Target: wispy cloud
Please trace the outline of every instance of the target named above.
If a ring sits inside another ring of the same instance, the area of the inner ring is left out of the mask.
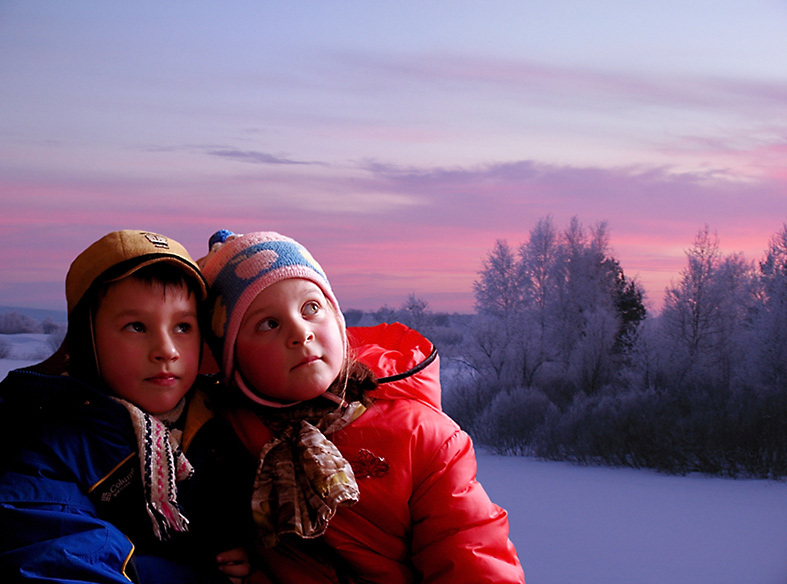
[[[345,53],[336,57],[352,70],[351,78],[384,80],[381,91],[406,91],[415,84],[429,87],[432,91],[460,89],[464,92],[493,94],[502,99],[515,99],[521,103],[530,103],[549,96],[552,105],[574,104],[595,96],[593,107],[618,108],[621,100],[664,107],[721,108],[747,108],[755,104],[782,112],[787,106],[787,81],[759,80],[755,77],[747,78],[706,74],[671,73],[652,70],[633,71],[601,64],[596,67],[551,63],[530,59],[519,59],[459,54],[419,54],[401,55]]]
[[[214,156],[245,162],[259,164],[284,165],[304,165],[315,164],[311,162],[300,161],[267,153],[254,151],[245,151],[229,149],[216,149],[214,150],[208,150],[207,154]]]

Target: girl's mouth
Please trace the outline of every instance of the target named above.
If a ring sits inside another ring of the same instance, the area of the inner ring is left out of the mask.
[[[313,355],[307,357],[300,362],[294,367],[292,369],[294,370],[299,368],[303,366],[307,366],[315,362],[320,360],[320,357],[316,356],[317,355]]]

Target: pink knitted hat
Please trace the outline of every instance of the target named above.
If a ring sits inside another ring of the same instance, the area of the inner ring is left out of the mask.
[[[259,293],[269,286],[284,279],[301,278],[315,283],[321,290],[334,309],[341,328],[345,328],[344,319],[335,296],[321,266],[301,244],[275,232],[255,232],[247,234],[235,234],[225,229],[215,233],[209,240],[209,254],[198,261],[209,288],[208,297],[209,325],[204,332],[209,346],[226,379],[236,384],[245,395],[257,403],[268,406],[282,407],[282,404],[267,399],[248,387],[235,369],[234,354],[237,335],[245,312]]]

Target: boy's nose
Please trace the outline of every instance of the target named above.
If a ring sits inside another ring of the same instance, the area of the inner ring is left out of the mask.
[[[179,355],[176,344],[173,341],[170,336],[166,334],[163,334],[158,337],[154,346],[151,352],[151,358],[156,361],[171,361],[177,359]]]

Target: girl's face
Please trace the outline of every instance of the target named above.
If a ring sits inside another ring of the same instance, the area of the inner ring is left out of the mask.
[[[242,320],[236,342],[235,353],[236,366],[252,389],[258,393],[282,402],[306,401],[322,395],[339,375],[344,361],[344,334],[334,310],[320,288],[309,280],[296,278],[282,280],[264,289],[249,306]]]

